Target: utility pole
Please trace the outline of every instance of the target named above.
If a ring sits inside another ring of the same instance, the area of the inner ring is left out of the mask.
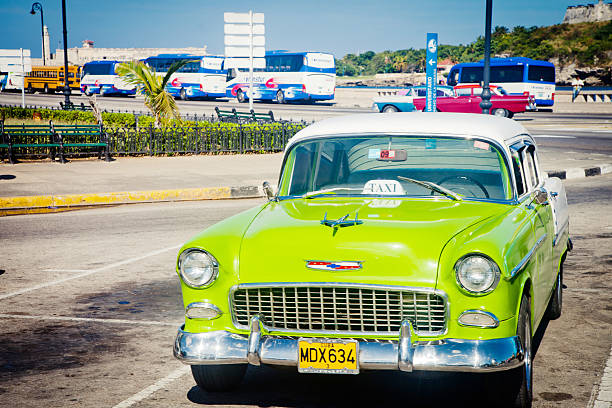
[[[483,68],[483,86],[482,99],[480,105],[483,114],[489,114],[492,104],[490,101],[491,97],[491,93],[489,85],[490,81],[490,62],[491,28],[492,6],[492,0],[486,0],[486,10],[485,33],[484,67]]]
[[[69,85],[68,59],[67,50],[67,40],[66,17],[66,7],[65,0],[62,0],[62,7],[63,29],[64,67],[64,80],[65,84],[64,86],[65,106],[70,106],[70,95],[71,93]]]

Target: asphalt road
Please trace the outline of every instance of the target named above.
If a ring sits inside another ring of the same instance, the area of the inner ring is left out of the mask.
[[[350,96],[346,97],[337,96],[337,100],[329,102],[318,102],[312,105],[304,104],[281,104],[258,101],[254,102],[254,110],[258,112],[265,112],[272,110],[277,118],[287,120],[300,120],[311,121],[318,120],[333,116],[355,113],[369,113],[373,111],[368,107],[352,107]],[[607,124],[609,130],[612,125],[612,105],[608,113],[564,113],[543,111],[518,114],[514,117],[528,122],[535,121],[551,124],[558,124],[566,126],[573,123]],[[176,100],[182,114],[215,115],[214,107],[242,110],[248,110],[248,104],[241,104],[232,99],[221,98],[212,101],[196,100],[184,101]],[[121,97],[103,97],[97,96],[97,103],[102,109],[128,112],[139,111],[146,112],[142,97],[125,96]],[[64,100],[64,96],[60,94],[49,95],[36,93],[34,94],[26,94],[26,105],[59,107],[59,102]],[[0,96],[0,104],[6,104],[21,105],[21,94],[16,92],[2,92]],[[75,103],[83,103],[88,104],[88,98],[77,93],[71,96],[71,100]]]
[[[499,377],[487,375],[368,373],[356,376],[299,375],[295,370],[250,369],[241,388],[231,393],[206,393],[196,387],[187,368],[171,357],[173,337],[183,318],[178,279],[173,270],[178,246],[198,231],[215,222],[262,202],[258,200],[242,200],[131,205],[51,214],[5,217],[0,219],[0,407],[105,407],[262,406],[301,407],[410,405],[415,406],[477,406],[484,393],[495,398]],[[612,338],[611,282],[608,276],[612,265],[612,174],[566,182],[570,204],[571,235],[576,247],[567,260],[565,270],[564,313],[559,320],[543,323],[535,337],[534,385],[535,407],[586,407],[609,355]]]

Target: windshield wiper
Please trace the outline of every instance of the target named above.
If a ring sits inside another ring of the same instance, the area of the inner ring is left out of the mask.
[[[316,196],[334,193],[337,191],[362,191],[362,189],[360,188],[338,187],[335,187],[337,188],[324,189],[308,192],[302,195],[301,198],[306,198],[306,199],[315,197]]]
[[[400,176],[396,177],[401,180],[410,182],[419,185],[428,189],[446,196],[451,198],[457,201],[463,201],[460,195],[452,191],[432,182],[416,180],[411,178]]]

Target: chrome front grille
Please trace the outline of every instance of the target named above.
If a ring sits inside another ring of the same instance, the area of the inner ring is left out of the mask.
[[[373,285],[325,284],[321,285],[279,284],[271,286],[245,284],[233,289],[231,295],[232,315],[234,322],[238,327],[247,328],[251,317],[259,315],[268,329],[289,332],[333,332],[375,334],[398,334],[402,319],[408,319],[418,334],[439,334],[445,331],[446,315],[446,300],[441,294],[417,289],[407,289]]]

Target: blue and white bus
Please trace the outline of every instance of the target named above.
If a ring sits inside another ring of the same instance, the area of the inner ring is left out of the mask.
[[[134,95],[136,92],[136,88],[128,84],[119,77],[116,72],[116,67],[122,61],[108,60],[101,60],[89,62],[83,65],[80,84],[81,92],[87,95],[98,94],[102,96],[121,95]]]
[[[212,98],[225,97],[225,84],[227,72],[223,68],[224,57],[215,56],[198,56],[187,54],[161,54],[142,60],[148,65],[157,73],[161,75],[165,75],[171,65],[176,62],[186,60],[190,61],[175,73],[171,77],[166,87],[167,91],[175,97],[185,100],[196,98]]]
[[[335,63],[333,54],[315,52],[304,52],[268,51],[265,56],[266,62],[266,68],[254,69],[253,78],[254,87],[253,92],[253,100],[259,100],[276,101],[281,104],[290,101],[314,102],[334,99],[336,79]],[[235,98],[240,102],[248,101],[249,73],[249,68],[233,68],[228,70],[226,91],[228,97]]]
[[[536,105],[541,106],[550,106],[554,105],[555,81],[555,65],[546,61],[541,61],[523,57],[515,57],[511,58],[491,58],[490,83],[503,87],[510,95],[531,95],[535,97]],[[463,83],[481,83],[483,79],[483,73],[484,59],[478,62],[470,63],[462,63],[454,65],[449,72],[447,83],[452,86]]]

